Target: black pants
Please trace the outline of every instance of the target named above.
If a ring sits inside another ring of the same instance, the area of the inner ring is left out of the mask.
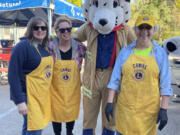
[[[61,126],[62,124],[61,123],[53,122],[52,121],[53,128],[55,135],[61,135]],[[71,121],[73,122],[66,122],[66,131],[67,135],[73,135],[72,132],[72,131],[74,127],[75,121]]]

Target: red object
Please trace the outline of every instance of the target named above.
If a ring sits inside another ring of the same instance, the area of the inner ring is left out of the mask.
[[[12,47],[8,47],[6,48],[0,48],[0,72],[6,72],[7,74],[8,70],[8,67],[7,67],[9,63],[11,55]]]
[[[10,59],[10,55],[12,54],[0,54],[0,59],[3,61],[9,61]]]
[[[117,31],[119,29],[124,25],[121,24],[119,25],[113,29],[113,31]]]
[[[110,63],[110,67],[113,67],[114,65],[116,55],[116,51],[117,37],[117,32],[115,32],[115,36],[114,43],[113,51]]]
[[[1,68],[0,66],[0,72],[8,72],[8,68]]]
[[[114,30],[111,31],[116,31],[122,27],[124,25],[121,24],[119,25],[112,29]],[[94,28],[92,23],[90,21],[89,25],[93,28]]]
[[[8,61],[9,62],[11,54],[12,48],[13,47],[9,47],[7,48],[0,48],[0,57],[1,61]]]
[[[12,50],[13,47],[9,47],[7,48],[0,48],[0,54],[3,53],[10,54]]]

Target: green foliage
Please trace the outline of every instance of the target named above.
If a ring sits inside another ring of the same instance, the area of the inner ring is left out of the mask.
[[[175,4],[173,0],[134,0],[134,4],[131,5],[132,15],[129,23],[131,26],[134,25],[136,19],[139,14],[148,14],[154,17],[156,21],[158,26],[159,26],[159,30],[155,36],[155,39],[159,41],[162,41],[173,36],[175,36],[180,35],[180,25],[179,27],[180,22],[178,18],[177,20],[177,11],[173,9],[175,9]]]

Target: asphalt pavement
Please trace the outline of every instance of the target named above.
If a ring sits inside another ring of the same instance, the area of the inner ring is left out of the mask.
[[[9,100],[9,85],[0,85],[0,135],[21,135],[21,129],[23,120],[21,115],[18,114],[17,109],[12,101]],[[170,104],[169,102],[168,116],[169,120],[167,125],[162,131],[158,131],[158,135],[180,135],[180,98],[178,97],[171,97]],[[83,119],[83,114],[82,103],[81,105],[79,119],[76,121],[75,126],[73,131],[74,133],[74,135],[82,135]],[[53,135],[53,132],[51,123],[49,123],[49,125],[44,129],[43,134],[44,135]],[[102,116],[99,116],[96,131],[96,135],[101,135],[101,122],[100,117]],[[180,95],[180,87],[179,89],[176,85],[172,85],[172,87],[177,95]],[[65,133],[66,131],[65,126],[63,123],[62,134],[62,135],[66,135]]]
[[[9,94],[9,85],[0,85],[0,135],[21,135],[21,131],[23,120],[22,116],[18,114],[17,108],[16,107],[12,101],[10,101]],[[83,120],[83,115],[82,102],[81,102],[79,118],[76,120],[74,129],[73,131],[74,135],[80,135],[82,134]],[[49,125],[43,130],[43,134],[41,135],[53,135],[53,131],[51,123],[49,123]],[[100,117],[102,116],[99,116],[96,130],[96,134],[99,135],[101,134],[101,124]],[[63,124],[62,131],[62,135],[66,135],[66,130],[64,122]]]

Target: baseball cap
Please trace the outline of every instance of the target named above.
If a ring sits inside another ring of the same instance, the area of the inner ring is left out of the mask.
[[[155,21],[152,16],[148,15],[140,15],[137,19],[135,23],[136,28],[137,27],[141,25],[142,24],[147,24],[151,26],[152,27],[156,26],[155,25]]]

